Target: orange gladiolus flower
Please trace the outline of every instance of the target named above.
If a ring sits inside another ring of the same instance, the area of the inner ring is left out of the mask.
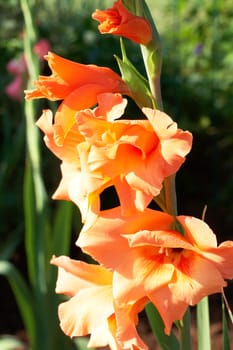
[[[169,334],[173,322],[182,318],[188,306],[197,304],[204,296],[220,292],[226,285],[225,279],[233,279],[233,241],[226,241],[217,246],[216,237],[207,224],[197,218],[186,216],[178,216],[177,221],[183,227],[184,235],[175,230],[173,217],[165,213],[147,209],[142,213],[137,213],[133,216],[122,218],[120,208],[115,208],[104,212],[97,218],[92,228],[83,229],[77,243],[81,248],[104,266],[113,270],[113,295],[117,302],[125,304],[135,302],[144,297],[148,297],[156,307],[160,313],[165,325],[165,332]]]
[[[35,83],[35,89],[26,91],[25,99],[46,98],[50,100],[63,100],[58,109],[55,116],[55,123],[54,128],[55,136],[55,140],[58,145],[62,145],[67,134],[74,124],[75,120],[74,116],[78,110],[91,107],[97,103],[97,95],[104,92],[119,92],[123,94],[130,94],[128,88],[119,75],[114,72],[110,68],[93,65],[86,65],[70,61],[50,52],[45,57],[51,69],[52,73],[50,76],[40,76],[38,80]]]
[[[59,313],[60,325],[65,334],[71,337],[91,335],[88,346],[93,347],[105,346],[109,345],[112,350],[128,349],[137,350],[135,349],[146,350],[146,346],[140,338],[134,325],[138,322],[137,315],[144,306],[147,299],[143,299],[136,303],[130,306],[118,308],[113,299],[112,292],[112,273],[98,265],[94,265],[79,261],[73,260],[65,256],[52,257],[51,263],[58,266],[58,276],[56,288],[56,292],[67,295],[70,299],[59,305]]]
[[[148,119],[146,120],[114,120],[122,115],[120,113],[120,107],[123,110],[125,106],[123,99],[121,104],[119,95],[119,101],[114,108],[115,101],[118,97],[112,94],[102,94],[98,96],[99,105],[97,109],[79,111],[76,116],[77,126],[80,133],[90,146],[88,151],[87,162],[90,171],[98,171],[104,177],[111,179],[112,184],[116,187],[124,213],[128,214],[134,210],[143,210],[147,206],[154,196],[157,196],[160,192],[164,178],[176,172],[184,161],[186,154],[190,151],[192,140],[192,136],[189,132],[180,130],[170,117],[164,113],[157,110],[146,108],[142,109]]]
[[[97,9],[93,14],[92,18],[100,22],[100,24],[98,27],[101,34],[108,33],[125,37],[139,44],[147,45],[152,38],[152,31],[151,27],[149,23],[144,17],[136,16],[129,12],[123,5],[121,0],[114,1],[113,7],[103,11]]]

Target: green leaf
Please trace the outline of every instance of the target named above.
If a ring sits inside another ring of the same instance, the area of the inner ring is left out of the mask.
[[[53,237],[52,248],[53,254],[60,255],[67,255],[70,251],[70,245],[72,230],[72,219],[74,206],[73,203],[66,201],[59,201],[55,215],[55,217],[53,227]]]
[[[70,251],[71,242],[72,234],[72,223],[73,211],[74,207],[73,203],[66,201],[60,201],[57,205],[57,209],[56,209],[54,221],[50,239],[49,252],[49,259],[51,259],[53,255],[59,256],[60,255],[69,255]],[[50,288],[54,288],[56,280],[57,274],[57,269],[49,266],[49,284]]]
[[[145,308],[148,319],[152,330],[162,350],[179,350],[180,348],[179,342],[173,332],[172,331],[170,336],[169,336],[164,333],[164,325],[163,320],[162,320],[160,315],[152,303],[149,303]]]
[[[197,323],[198,343],[198,350],[211,350],[210,326],[209,311],[208,297],[204,297],[197,305]]]
[[[125,48],[122,39],[120,40],[121,45],[122,59],[115,55],[120,71],[121,71],[122,78],[128,86],[131,92],[133,99],[140,108],[144,107],[148,107],[152,108],[154,105],[153,99],[151,94],[147,80],[142,76],[128,58],[126,54]]]

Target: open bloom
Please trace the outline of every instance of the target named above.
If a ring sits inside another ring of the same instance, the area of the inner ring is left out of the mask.
[[[65,256],[52,257],[51,263],[59,267],[56,288],[56,292],[67,295],[69,299],[61,304],[58,311],[61,327],[65,334],[71,337],[91,335],[88,346],[93,347],[105,346],[109,345],[112,350],[128,349],[137,350],[135,349],[146,350],[147,348],[137,333],[135,326],[138,322],[137,315],[145,305],[145,299],[126,308],[117,308],[112,297],[112,273],[98,265],[94,265],[71,259]]]
[[[88,109],[77,112],[74,125],[70,128],[62,145],[58,145],[56,141],[56,127],[53,123],[53,116],[50,110],[44,110],[37,124],[45,134],[44,140],[49,149],[61,160],[62,180],[53,197],[57,199],[69,199],[78,205],[82,213],[84,222],[92,201],[98,209],[99,194],[107,187],[115,186],[122,206],[122,211],[126,216],[136,210],[143,210],[154,197],[160,193],[164,178],[176,172],[184,161],[191,147],[192,137],[190,133],[180,130],[170,117],[159,111],[146,108],[142,110],[149,119],[143,120],[125,120],[119,119],[124,112],[127,102],[120,94],[104,93],[97,96],[98,107],[94,109]]]
[[[110,178],[104,175],[97,170],[90,170],[88,164],[88,158],[90,146],[79,131],[76,123],[70,128],[62,145],[56,145],[55,127],[53,123],[53,113],[49,110],[44,110],[41,116],[36,123],[37,125],[45,134],[44,139],[46,145],[62,162],[61,166],[62,178],[60,183],[56,191],[53,195],[53,199],[71,200],[78,206],[81,212],[83,222],[90,210],[97,212],[99,209],[99,194],[107,187],[111,186],[112,183]],[[121,115],[123,112],[127,102],[118,94],[105,94],[105,99],[97,96],[97,100],[101,99],[101,110],[108,118],[112,119]],[[96,111],[98,129],[101,133],[101,119],[99,126],[98,123],[98,114]]]
[[[138,16],[134,15],[127,10],[123,5],[121,0],[114,1],[113,7],[103,11],[97,9],[93,14],[92,18],[100,22],[100,24],[98,27],[101,34],[108,33],[125,37],[137,43],[146,45],[150,41],[152,37],[152,32],[151,27],[149,23],[145,18]]]
[[[151,300],[158,310],[165,324],[165,331],[168,335],[173,322],[182,318],[188,306],[197,304],[204,296],[222,291],[226,284],[225,279],[233,279],[233,241],[224,242],[217,246],[216,236],[205,222],[196,218],[187,216],[178,216],[175,223],[172,216],[164,213],[147,209],[142,213],[138,213],[129,217],[122,217],[120,208],[115,208],[101,213],[92,227],[85,230],[85,224],[77,243],[81,248],[104,266],[113,271],[113,295],[117,302],[125,304],[134,302],[146,296]],[[184,235],[177,231],[175,227],[177,221],[182,227]]]
[[[106,67],[99,67],[95,65],[86,65],[70,61],[59,56],[51,52],[50,52],[45,57],[52,72],[51,76],[40,76],[38,80],[34,83],[36,89],[26,91],[25,99],[46,98],[50,100],[63,100],[56,113],[54,126],[55,140],[58,145],[62,145],[67,134],[74,124],[75,122],[75,115],[78,110],[91,107],[97,103],[97,95],[103,92],[113,92],[130,93],[126,85],[118,74]]]
[[[152,198],[160,193],[164,179],[177,171],[185,160],[185,156],[190,150],[192,142],[192,136],[189,132],[178,129],[176,123],[166,114],[158,110],[153,110],[149,108],[142,108],[147,119],[143,120],[131,120],[115,119],[121,116],[119,107],[121,103],[117,103],[115,111],[113,107],[116,96],[112,94],[103,94],[98,96],[99,102],[98,108],[93,110],[88,109],[78,112],[76,116],[77,126],[80,133],[89,145],[87,160],[87,164],[90,171],[98,171],[104,177],[111,179],[111,185],[114,185],[118,194],[122,207],[123,212],[128,215],[134,210],[143,210],[148,205]],[[111,105],[111,115],[108,111]],[[124,100],[122,100],[122,105],[124,106]]]

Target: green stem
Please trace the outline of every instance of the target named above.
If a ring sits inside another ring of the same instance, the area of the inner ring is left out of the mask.
[[[211,350],[210,331],[209,307],[208,297],[206,295],[197,305],[197,324],[198,344],[198,349],[201,350]]]
[[[176,193],[175,178],[175,174],[164,179],[164,186],[165,198],[166,208],[166,212],[175,217],[177,214],[177,202]]]

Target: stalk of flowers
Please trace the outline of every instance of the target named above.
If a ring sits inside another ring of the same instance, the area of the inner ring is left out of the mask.
[[[215,293],[221,293],[226,284],[226,280],[233,278],[233,263],[231,258],[233,251],[233,241],[228,241],[217,245],[216,236],[204,221],[190,216],[176,215],[176,209],[168,197],[174,195],[175,189],[167,180],[179,170],[192,146],[192,136],[190,132],[179,129],[176,123],[165,112],[146,106],[141,106],[145,119],[126,118],[125,111],[127,100],[121,95],[129,95],[139,105],[132,86],[134,82],[133,73],[137,74],[137,82],[141,79],[130,62],[121,62],[120,66],[124,71],[122,77],[108,68],[76,63],[60,57],[50,52],[46,57],[53,74],[48,77],[41,76],[35,83],[35,89],[26,93],[26,99],[43,98],[62,101],[54,118],[50,110],[44,110],[37,124],[45,134],[44,139],[47,146],[61,161],[62,180],[52,198],[71,200],[80,208],[84,224],[76,244],[96,261],[97,265],[89,264],[62,256],[52,258],[51,263],[59,267],[56,292],[67,295],[70,299],[59,306],[59,316],[63,332],[72,337],[90,334],[89,346],[109,346],[113,350],[128,349],[148,349],[137,332],[138,314],[151,301],[163,319],[165,334],[170,335],[174,321],[182,319],[188,307],[196,304],[205,296]],[[144,47],[144,57],[151,93],[157,104],[161,105],[159,81],[161,68],[160,55],[157,51],[157,34],[153,26],[140,10],[145,2],[117,0],[110,9],[104,11],[96,10],[92,17],[101,23],[99,27],[100,32],[123,36]],[[102,211],[100,205],[100,195],[107,187],[115,186],[121,206]],[[147,208],[152,199],[161,204],[162,211]],[[144,94],[143,83],[138,92]],[[130,80],[125,79],[129,68]]]

